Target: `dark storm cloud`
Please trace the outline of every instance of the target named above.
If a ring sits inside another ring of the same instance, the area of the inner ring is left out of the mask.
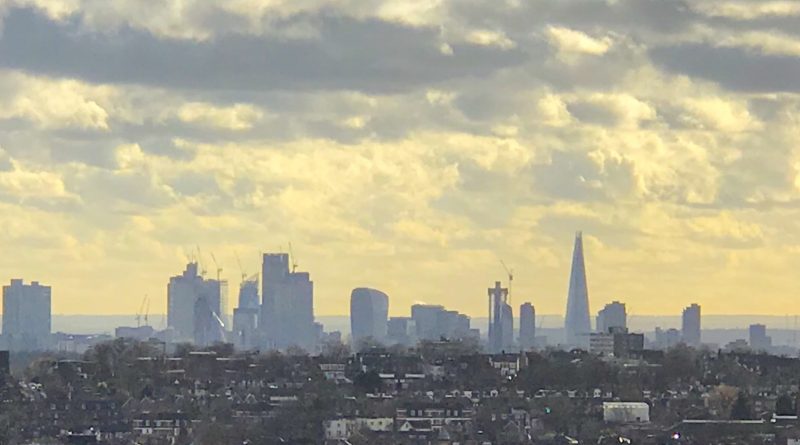
[[[740,91],[757,92],[800,91],[800,58],[787,56],[759,54],[745,49],[717,47],[699,44],[687,44],[685,45],[656,47],[649,52],[655,63],[672,72],[713,81],[728,89]]]
[[[452,45],[453,55],[440,53],[437,29],[410,27],[378,20],[361,20],[331,15],[320,15],[315,22],[319,27],[319,38],[296,40],[268,36],[260,37],[226,33],[208,41],[161,39],[141,31],[125,28],[113,33],[95,33],[85,30],[78,15],[63,23],[52,21],[30,9],[13,9],[6,15],[0,47],[0,66],[54,76],[76,77],[96,83],[132,83],[177,88],[237,90],[290,89],[347,89],[379,93],[408,90],[423,85],[469,76],[485,76],[497,69],[519,63],[523,60],[522,52],[465,44]]]

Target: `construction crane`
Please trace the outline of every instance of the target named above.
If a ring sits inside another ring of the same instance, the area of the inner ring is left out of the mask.
[[[293,243],[289,242],[289,251],[291,266],[291,271],[293,274],[296,270],[298,266],[297,261],[296,263],[296,258],[293,252],[292,244]]]
[[[137,328],[141,326],[141,323],[142,315],[145,309],[145,306],[148,300],[148,296],[146,295],[145,295],[142,301],[135,317],[137,325]],[[147,321],[147,317],[145,314],[145,324]]]
[[[247,276],[247,274],[244,269],[241,262],[239,257],[238,252],[234,251],[235,256],[240,270],[242,283],[246,280]]]
[[[198,256],[197,261],[201,271],[201,276],[205,276],[206,272],[207,272],[204,266],[202,258],[201,250],[199,245],[197,245],[197,252]]]
[[[149,319],[148,321],[149,315],[149,306],[150,304],[149,297],[147,296],[145,297],[147,302],[145,308],[144,318],[144,322],[145,326],[149,326]]]
[[[513,282],[514,274],[513,269],[510,269],[502,259],[500,261],[507,274],[508,278],[508,293],[509,303],[512,293]]]
[[[212,251],[211,254],[212,260],[216,268],[216,273],[217,281],[220,281],[221,271],[222,273],[223,269],[218,263]]]

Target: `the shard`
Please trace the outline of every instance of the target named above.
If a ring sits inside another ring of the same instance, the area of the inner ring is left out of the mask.
[[[565,322],[566,346],[587,349],[591,330],[588,293],[582,241],[582,232],[576,234],[570,277]]]

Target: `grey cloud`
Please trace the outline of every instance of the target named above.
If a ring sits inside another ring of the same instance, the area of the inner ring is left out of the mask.
[[[608,29],[634,32],[638,34],[669,33],[680,32],[687,29],[696,21],[703,18],[687,7],[685,1],[633,0],[608,1],[586,0],[563,0],[561,1],[533,1],[521,2],[520,7],[508,8],[498,7],[495,2],[476,1],[466,2],[454,2],[450,9],[453,15],[471,24],[486,27],[501,26],[513,37],[528,35],[537,25],[554,24],[583,29]]]
[[[699,44],[688,44],[684,45],[655,47],[649,52],[654,62],[670,71],[716,82],[726,88],[733,90],[755,92],[800,91],[800,58],[794,57],[759,54],[739,48],[720,48]]]
[[[290,40],[267,36],[259,37],[236,34],[225,34],[206,42],[160,39],[140,31],[124,28],[112,34],[92,33],[83,28],[78,15],[63,23],[53,22],[29,9],[13,9],[6,15],[0,49],[0,66],[55,76],[78,77],[92,82],[111,83],[132,83],[180,88],[217,90],[312,89],[346,89],[381,93],[406,90],[420,86],[466,76],[484,76],[501,67],[520,63],[524,54],[515,50],[501,51],[497,49],[467,44],[452,45],[454,53],[447,57],[438,50],[438,29],[405,26],[378,20],[357,20],[340,16],[324,15],[317,18],[320,35],[318,39]]]

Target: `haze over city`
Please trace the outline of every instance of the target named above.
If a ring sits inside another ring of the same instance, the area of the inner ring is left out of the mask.
[[[371,286],[390,294],[389,314],[406,315],[413,302],[439,303],[475,317],[486,317],[486,287],[507,277],[501,259],[515,272],[511,303],[534,302],[538,314],[564,314],[574,232],[583,229],[591,315],[613,300],[625,301],[630,314],[678,315],[689,303],[701,303],[705,314],[796,314],[799,285],[795,267],[800,262],[797,68],[800,64],[799,6],[784,2],[502,2],[378,1],[367,8],[360,2],[191,2],[181,7],[153,9],[134,1],[11,0],[0,3],[0,229],[0,282],[20,277],[52,285],[54,314],[134,314],[147,294],[152,312],[165,313],[168,281],[198,252],[209,277],[217,275],[212,252],[231,288],[231,309],[240,275],[259,272],[262,252],[287,251],[290,242],[300,269],[313,274],[315,315],[346,315],[352,288]],[[765,64],[775,67],[767,77],[760,70]]]

